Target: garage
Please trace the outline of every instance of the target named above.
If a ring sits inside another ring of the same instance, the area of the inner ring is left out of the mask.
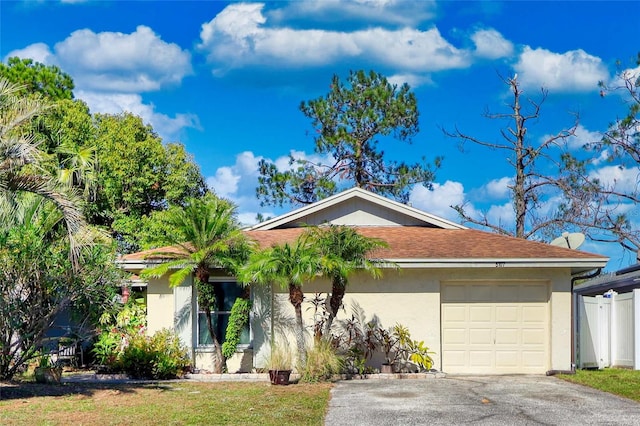
[[[550,362],[549,347],[549,283],[545,281],[507,282],[477,282],[442,282],[441,287],[442,364],[442,371],[453,374],[541,374],[548,370]]]

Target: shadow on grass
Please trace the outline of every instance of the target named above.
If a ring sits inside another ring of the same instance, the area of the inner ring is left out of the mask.
[[[133,394],[142,389],[155,389],[163,391],[172,389],[171,385],[158,383],[146,383],[142,384],[138,383],[79,383],[43,384],[27,382],[0,382],[0,401],[19,399],[25,399],[37,397],[46,397],[51,396],[55,397],[75,395],[92,396],[97,392],[107,390],[126,394],[129,393]]]

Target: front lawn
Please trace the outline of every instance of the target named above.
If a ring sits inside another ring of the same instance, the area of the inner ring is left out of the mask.
[[[287,386],[274,386],[268,383],[206,383],[165,382],[154,384],[119,384],[115,385],[70,383],[59,385],[40,385],[32,383],[0,384],[0,425],[27,425],[42,424],[53,425],[72,424],[135,425],[186,424],[280,425],[284,424],[321,425],[327,409],[331,384],[299,384]]]
[[[602,370],[577,370],[575,375],[560,375],[559,377],[565,380],[587,386],[624,397],[640,402],[640,371],[624,369],[609,368]]]

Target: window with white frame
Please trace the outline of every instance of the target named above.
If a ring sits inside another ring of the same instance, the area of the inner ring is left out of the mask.
[[[226,329],[228,324],[232,306],[237,298],[242,297],[247,290],[241,285],[234,281],[216,281],[209,282],[209,284],[215,286],[216,302],[211,312],[202,311],[198,307],[198,346],[209,346],[213,344],[210,335],[207,324],[207,314],[211,315],[214,330],[221,345],[225,340]],[[250,341],[250,329],[248,323],[241,334],[240,345],[249,345]]]

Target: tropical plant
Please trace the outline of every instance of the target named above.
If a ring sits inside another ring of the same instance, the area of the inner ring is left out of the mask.
[[[296,321],[295,333],[299,362],[304,365],[306,346],[304,325],[302,315],[302,304],[304,300],[303,285],[315,278],[321,270],[321,255],[317,246],[313,244],[307,233],[303,233],[292,243],[283,243],[254,253],[245,267],[240,269],[239,278],[243,283],[256,283],[266,285],[275,284],[289,291],[289,300],[294,308]]]
[[[40,166],[43,160],[43,154],[38,147],[38,142],[29,129],[32,120],[46,111],[50,107],[47,103],[35,96],[19,96],[22,87],[0,78],[0,197],[6,206],[14,207],[20,202],[16,198],[20,193],[31,192],[52,201],[62,214],[70,245],[71,258],[75,268],[81,246],[89,240],[87,229],[81,211],[80,202],[72,190],[59,184],[56,178],[44,172]]]
[[[148,277],[160,277],[168,273],[170,287],[177,287],[193,274],[198,294],[198,302],[200,310],[210,313],[216,305],[216,282],[209,282],[212,267],[221,269],[231,275],[235,275],[239,268],[248,259],[253,246],[241,230],[235,216],[235,207],[227,201],[219,199],[210,193],[201,198],[192,198],[187,200],[184,207],[169,210],[166,219],[176,232],[166,236],[174,249],[167,253],[159,248],[153,255],[167,256],[171,259],[152,268],[143,271],[142,275]],[[206,318],[208,331],[214,348],[214,372],[221,373],[224,369],[226,360],[222,352],[220,337],[216,335],[212,317],[208,314]]]
[[[100,334],[97,339],[92,350],[96,361],[101,365],[111,369],[118,368],[118,362],[127,343],[130,338],[137,335],[143,335],[146,330],[146,307],[142,298],[138,299],[131,298],[124,305],[120,305],[118,310],[114,312],[105,311],[101,316],[99,320],[100,326]]]
[[[43,343],[46,333],[59,313],[67,309],[77,310],[78,315],[91,318],[92,306],[106,306],[118,279],[112,252],[109,247],[98,244],[81,248],[82,263],[73,267],[68,255],[69,243],[64,229],[61,225],[62,213],[51,203],[31,193],[13,198],[18,202],[9,215],[5,209],[5,205],[0,204],[0,288],[0,379],[9,379],[32,359]]]
[[[343,302],[349,277],[354,273],[361,270],[365,271],[375,278],[380,278],[382,274],[379,266],[380,261],[368,259],[367,256],[375,249],[388,246],[385,242],[379,239],[366,237],[358,233],[356,229],[348,226],[328,225],[329,226],[314,227],[307,230],[312,240],[318,247],[323,257],[322,270],[323,275],[329,278],[332,284],[331,295],[329,302],[329,314],[324,324],[323,335],[328,336],[335,318]]]
[[[397,323],[393,328],[389,330],[396,339],[397,346],[396,350],[397,354],[396,358],[401,360],[405,366],[409,363],[417,365],[419,370],[430,370],[433,364],[433,360],[430,355],[434,353],[425,346],[424,341],[419,341],[412,339],[409,330],[406,326]]]

